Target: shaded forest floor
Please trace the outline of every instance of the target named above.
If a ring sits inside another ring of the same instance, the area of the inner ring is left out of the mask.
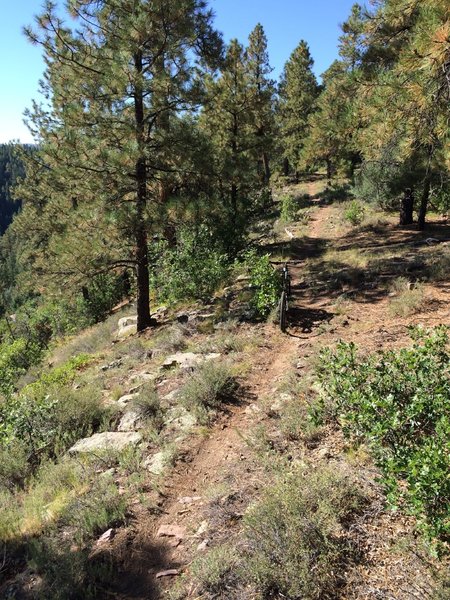
[[[216,598],[250,600],[255,597],[253,590],[223,586],[213,593],[198,581],[198,563],[208,562],[208,552],[225,543],[239,545],[243,515],[265,490],[280,460],[315,467],[325,466],[345,474],[364,488],[367,500],[364,512],[354,516],[345,534],[355,551],[342,568],[339,587],[323,598],[407,600],[436,597],[436,579],[443,567],[429,555],[414,531],[414,520],[388,509],[379,481],[379,474],[365,449],[354,449],[337,428],[325,426],[308,433],[297,421],[306,415],[295,407],[313,385],[313,372],[322,348],[333,346],[340,340],[354,341],[363,353],[407,345],[409,325],[450,324],[449,303],[450,246],[424,240],[450,238],[450,225],[437,218],[423,235],[412,228],[397,228],[395,217],[370,212],[359,226],[352,226],[344,219],[345,203],[330,203],[319,180],[288,189],[304,199],[296,221],[283,224],[270,218],[260,223],[256,235],[275,261],[289,260],[292,279],[292,296],[289,306],[287,334],[283,335],[274,324],[242,324],[233,331],[241,346],[228,350],[216,339],[220,331],[197,331],[189,339],[189,349],[218,350],[229,354],[237,367],[239,389],[234,401],[225,405],[211,426],[194,426],[188,435],[177,438],[172,464],[159,477],[150,475],[131,503],[126,525],[116,527],[110,540],[93,548],[92,560],[113,564],[114,578],[104,589],[104,598],[128,600]],[[106,389],[119,385],[128,393],[135,375],[154,372],[154,365],[139,358],[139,364],[131,362],[127,373],[111,379]],[[27,581],[18,597],[32,598],[40,583]],[[177,374],[169,381],[160,382],[168,395],[177,388]],[[126,352],[126,342],[120,342],[109,354],[110,359]],[[141,335],[141,344],[152,342],[153,331]],[[126,480],[118,478],[118,485],[127,486]]]

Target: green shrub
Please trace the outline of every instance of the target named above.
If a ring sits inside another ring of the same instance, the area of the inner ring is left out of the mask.
[[[88,492],[75,497],[69,502],[60,518],[60,525],[71,527],[75,532],[75,541],[80,544],[104,532],[107,528],[124,520],[127,502],[126,497],[120,494],[117,486],[110,476],[102,475],[92,485]]]
[[[0,447],[0,489],[7,489],[13,492],[17,487],[22,487],[31,474],[27,444],[24,441],[15,439],[8,447]]]
[[[101,593],[97,586],[110,582],[113,575],[112,563],[92,556],[92,540],[110,527],[124,522],[126,507],[126,497],[120,494],[118,488],[109,477],[103,476],[90,481],[88,491],[80,492],[68,496],[56,517],[47,527],[42,534],[31,539],[28,545],[28,552],[33,565],[42,578],[42,597],[53,600],[65,600],[69,598],[97,599]],[[71,536],[63,535],[64,531],[71,531]],[[70,489],[70,480],[66,485]]]
[[[226,253],[217,247],[211,233],[206,227],[202,227],[195,232],[185,228],[178,232],[177,244],[175,248],[168,248],[166,242],[161,242],[155,252],[154,265],[152,273],[153,289],[157,290],[159,300],[173,302],[186,299],[205,299],[209,297],[228,275],[229,261]]]
[[[17,499],[13,493],[9,490],[0,488],[0,512],[1,516],[0,521],[0,542],[5,542],[15,538],[20,533],[21,517],[20,509],[18,505]]]
[[[158,432],[162,429],[164,422],[164,413],[156,390],[151,384],[144,384],[139,391],[139,395],[132,402],[133,406],[142,417],[152,428]]]
[[[28,340],[24,338],[19,338],[12,341],[8,339],[0,344],[0,393],[6,396],[10,396],[13,392],[18,378],[33,364],[38,361],[41,355],[41,349],[36,342]]]
[[[296,217],[298,209],[298,205],[297,201],[295,197],[289,194],[284,194],[280,199],[281,206],[280,213],[281,220],[286,223],[294,221]]]
[[[45,457],[54,457],[66,451],[77,439],[89,435],[108,423],[111,413],[102,406],[100,389],[92,385],[74,389],[71,384],[79,368],[87,363],[87,357],[77,357],[66,364],[42,375],[38,381],[25,387],[20,394],[6,400],[0,407],[0,448],[13,451],[19,441],[28,458],[28,463],[35,468]]]
[[[225,362],[207,361],[199,366],[190,376],[181,391],[181,399],[187,408],[194,411],[201,422],[207,423],[210,418],[219,408],[222,402],[232,399],[236,391],[237,385],[231,369],[230,365]]]
[[[344,212],[344,218],[348,221],[354,226],[361,224],[364,218],[365,214],[365,209],[363,205],[359,202],[354,199],[348,206]]]
[[[260,257],[254,249],[244,255],[244,265],[248,270],[250,274],[250,285],[254,293],[251,299],[251,304],[256,316],[260,318],[266,318],[272,310],[278,303],[281,290],[281,279],[279,273],[271,266],[269,253]]]
[[[449,462],[450,450],[450,359],[447,328],[439,327],[433,330],[411,329],[413,347],[394,351],[389,350],[363,358],[358,358],[355,344],[340,342],[335,351],[327,350],[322,353],[319,377],[323,392],[323,405],[325,410],[342,424],[345,433],[368,444],[384,474],[384,480],[392,503],[403,502],[417,516],[428,533],[439,538],[448,539],[450,528],[448,509],[450,496]]]
[[[300,598],[307,600],[318,600],[332,595],[339,583],[343,572],[342,566],[349,550],[341,533],[346,522],[363,504],[363,497],[356,485],[334,471],[323,469],[319,470],[297,471],[289,473],[274,486],[267,488],[261,500],[248,511],[244,518],[246,551],[244,576],[254,584],[263,598],[281,597],[293,600]]]

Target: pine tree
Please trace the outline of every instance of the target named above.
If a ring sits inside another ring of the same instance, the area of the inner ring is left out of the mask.
[[[200,119],[200,126],[210,139],[213,158],[213,170],[221,203],[224,208],[229,229],[229,251],[233,252],[233,245],[238,244],[239,235],[244,225],[250,190],[257,181],[257,173],[252,160],[254,145],[254,135],[253,96],[250,92],[243,46],[236,40],[232,40],[228,47],[218,80],[211,78],[207,84],[208,100]]]
[[[30,245],[27,257],[37,264],[42,275],[53,276],[61,285],[80,284],[97,274],[114,269],[134,269],[136,274],[138,331],[150,326],[149,290],[148,235],[157,224],[162,182],[168,174],[178,174],[179,156],[183,151],[183,127],[178,127],[178,113],[195,109],[200,85],[198,75],[206,64],[216,62],[220,47],[220,37],[211,29],[211,14],[203,0],[71,0],[67,5],[76,24],[70,30],[55,14],[55,5],[50,1],[37,21],[37,31],[26,30],[28,37],[43,47],[47,67],[42,91],[50,106],[35,104],[29,114],[31,128],[40,144],[40,151],[30,164],[26,180],[16,193],[25,199],[25,210],[18,226],[34,231],[34,243]]]
[[[305,145],[305,162],[311,166],[326,162],[328,180],[339,165],[352,179],[355,169],[361,160],[359,148],[358,135],[361,124],[358,101],[359,81],[364,78],[362,71],[362,62],[365,49],[364,45],[366,18],[359,4],[355,4],[347,21],[342,24],[342,34],[339,39],[339,57],[322,76],[323,88],[309,122],[309,135]]]
[[[426,0],[420,3],[412,3],[405,0],[386,0],[379,5],[377,10],[368,23],[366,60],[369,64],[371,76],[367,83],[361,86],[361,111],[365,126],[360,138],[365,159],[380,164],[395,165],[387,179],[387,189],[392,197],[404,197],[400,220],[405,224],[407,213],[412,213],[406,210],[413,194],[420,199],[418,222],[420,230],[425,227],[425,218],[430,197],[440,195],[449,179],[448,159],[449,139],[449,95],[448,72],[450,17],[445,3],[441,0]]]
[[[279,88],[279,110],[280,132],[284,147],[285,175],[292,169],[297,175],[302,163],[302,151],[308,132],[308,117],[313,110],[315,102],[319,92],[319,87],[315,76],[312,71],[313,61],[306,41],[301,41],[286,64],[282,76]]]
[[[273,148],[275,130],[274,113],[275,83],[269,76],[273,70],[270,65],[267,47],[267,40],[262,24],[258,24],[249,36],[249,45],[246,51],[246,62],[250,100],[252,106],[251,115],[252,119],[251,124],[254,137],[254,147],[252,152],[258,164],[262,165],[263,184],[267,185],[270,179],[270,158]]]

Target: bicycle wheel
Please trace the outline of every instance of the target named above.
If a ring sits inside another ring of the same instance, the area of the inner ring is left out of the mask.
[[[287,302],[287,298],[286,293],[284,290],[281,295],[280,301],[279,314],[279,323],[281,331],[284,332],[286,329],[286,322]]]

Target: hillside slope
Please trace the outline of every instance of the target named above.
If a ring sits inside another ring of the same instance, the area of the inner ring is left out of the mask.
[[[228,288],[220,291],[208,306],[189,307],[175,314],[164,307],[157,312],[159,328],[134,336],[132,318],[122,322],[122,338],[116,334],[117,315],[53,351],[52,366],[65,365],[69,357],[84,352],[91,356],[69,385],[90,392],[101,387],[101,404],[113,409],[113,417],[96,428],[97,435],[121,433],[138,446],[129,445],[123,452],[101,446],[87,454],[72,449],[70,461],[80,464],[98,480],[105,476],[127,503],[100,519],[92,506],[104,502],[101,494],[91,501],[82,490],[78,504],[47,494],[45,519],[22,525],[20,541],[16,534],[16,563],[6,565],[7,582],[0,589],[3,598],[37,598],[93,597],[122,599],[193,598],[255,599],[266,598],[412,599],[437,597],[444,563],[431,556],[415,533],[416,518],[390,510],[379,479],[380,475],[365,446],[356,446],[335,423],[311,421],[311,407],[317,394],[317,369],[320,351],[341,341],[353,342],[365,353],[410,345],[408,326],[449,324],[449,245],[421,243],[427,238],[411,228],[399,229],[388,216],[370,213],[359,226],[352,226],[344,217],[348,205],[329,202],[321,184],[314,181],[288,191],[303,198],[294,222],[283,223],[270,217],[259,225],[259,240],[277,264],[289,260],[292,283],[288,330],[284,336],[273,322],[254,324],[245,321],[249,277],[242,273]],[[311,543],[288,537],[298,521],[295,505],[301,500],[301,532],[311,527]],[[289,577],[292,556],[301,546],[305,570],[294,583]],[[53,539],[24,558],[22,544],[43,535]],[[80,538],[66,513],[70,508],[90,534]],[[447,223],[435,221],[432,234],[435,239],[450,237]],[[272,553],[273,568],[255,560],[265,548]],[[280,537],[276,548],[266,547],[272,534]],[[292,520],[285,530],[278,524],[292,512]]]

